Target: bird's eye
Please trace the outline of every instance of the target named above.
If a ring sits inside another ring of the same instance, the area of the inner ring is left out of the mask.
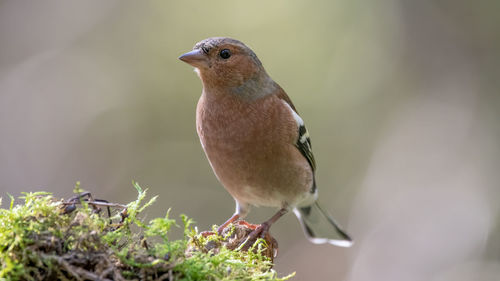
[[[220,57],[224,59],[228,59],[231,55],[231,53],[229,49],[223,49],[222,51],[221,49],[219,56],[220,54]]]

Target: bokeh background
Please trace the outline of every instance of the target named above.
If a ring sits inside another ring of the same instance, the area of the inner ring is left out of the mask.
[[[196,220],[200,230],[223,221],[233,213],[234,203],[213,175],[199,144],[195,129],[195,108],[202,86],[191,67],[176,59],[198,41],[211,36],[230,36],[244,41],[259,55],[269,73],[290,95],[309,128],[318,165],[317,179],[322,202],[349,231],[356,240],[355,246],[349,249],[309,244],[292,214],[283,218],[271,230],[281,246],[275,269],[282,274],[297,271],[296,280],[376,280],[418,281],[500,280],[499,180],[500,150],[500,31],[499,2],[450,0],[314,1],[32,1],[2,0],[0,4],[0,197],[24,191],[47,190],[61,197],[70,197],[76,180],[96,197],[119,202],[130,202],[137,195],[130,182],[137,181],[160,199],[147,213],[147,219],[162,215],[171,207],[175,216],[183,212]],[[248,219],[256,224],[269,217],[275,210],[261,208],[253,210]]]

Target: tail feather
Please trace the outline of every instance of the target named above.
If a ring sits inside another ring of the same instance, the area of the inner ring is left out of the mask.
[[[321,208],[317,201],[313,204],[306,207],[295,208],[294,212],[299,220],[307,237],[312,243],[319,244],[329,243],[330,244],[343,247],[350,247],[353,243],[353,241],[347,233],[341,229],[339,225]]]

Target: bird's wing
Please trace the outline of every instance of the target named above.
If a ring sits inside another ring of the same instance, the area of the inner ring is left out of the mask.
[[[298,137],[296,141],[295,145],[304,157],[306,158],[312,169],[313,173],[316,169],[316,165],[313,153],[312,152],[312,147],[310,138],[308,132],[302,119],[298,114],[296,109],[292,102],[288,96],[281,88],[277,95],[290,109],[297,124],[298,130]]]

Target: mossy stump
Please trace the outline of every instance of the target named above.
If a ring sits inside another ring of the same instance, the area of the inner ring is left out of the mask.
[[[288,280],[293,274],[282,278],[272,269],[276,243],[273,238],[259,239],[246,251],[242,251],[241,242],[251,229],[242,224],[236,224],[227,228],[222,236],[216,235],[205,236],[200,234],[192,227],[193,221],[181,214],[184,239],[170,240],[168,234],[172,226],[180,227],[174,219],[169,218],[169,213],[164,217],[145,222],[137,217],[157,199],[155,197],[143,204],[146,194],[138,185],[134,184],[138,192],[137,200],[125,205],[94,199],[90,196],[81,196],[82,192],[77,185],[76,193],[81,194],[69,200],[59,200],[46,192],[24,193],[24,204],[14,205],[14,197],[7,209],[0,209],[0,280],[209,280]]]

